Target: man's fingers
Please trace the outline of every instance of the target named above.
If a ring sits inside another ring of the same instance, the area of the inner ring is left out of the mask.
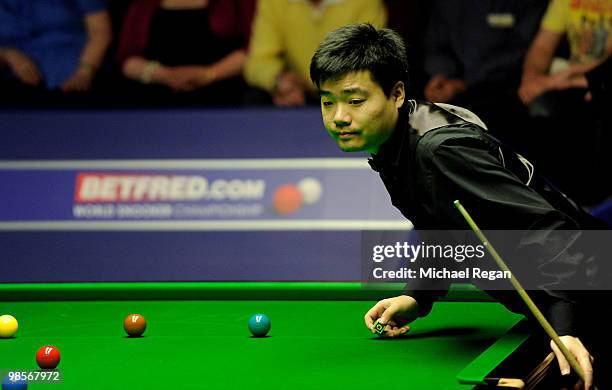
[[[377,320],[381,325],[387,326],[387,330],[391,329],[396,326],[396,322],[391,319],[397,310],[394,304],[389,305],[388,300],[381,300],[373,307],[368,311],[364,317],[365,325],[369,329],[375,334],[374,324]]]
[[[582,343],[580,339],[574,338],[571,340],[576,342],[571,344],[570,343],[569,348],[571,353],[574,354],[579,364],[583,371],[584,375],[584,389],[586,390],[591,389],[593,382],[593,370],[592,363],[593,359],[592,357]]]
[[[36,65],[29,60],[25,59],[10,65],[16,75],[20,78],[20,80],[28,84],[33,85],[37,84],[41,81],[42,77]]]
[[[587,353],[583,354],[578,354],[577,359],[579,364],[582,368],[585,376],[584,381],[584,389],[587,390],[591,388],[593,380],[593,370],[591,362],[591,356]]]
[[[24,70],[18,74],[18,76],[22,82],[23,82],[29,85],[35,85],[39,83],[41,81],[40,76],[37,71],[33,70]]]
[[[438,79],[434,79],[430,84],[431,91],[432,90],[438,90],[442,88],[443,84],[443,82],[442,81]]]
[[[527,105],[531,103],[539,93],[537,91],[533,91],[529,89],[527,89],[522,92],[521,98],[523,102],[523,103]]]
[[[573,88],[584,88],[588,87],[588,82],[587,84],[586,78],[572,78],[570,79],[566,79],[560,80],[554,85],[554,89],[559,90],[563,90]]]
[[[395,327],[399,327],[399,324],[394,320],[392,319],[387,322],[387,326]]]
[[[593,370],[592,366],[593,358],[578,338],[567,336],[563,336],[562,341],[567,347],[570,353],[574,355],[584,374],[584,384],[578,388],[586,390],[591,389],[593,382]],[[568,362],[556,344],[551,339],[551,347],[557,359],[562,375],[569,375],[571,368]]]
[[[528,104],[529,102],[527,98],[527,95],[524,88],[520,88],[517,93],[517,94],[519,98],[523,104]]]
[[[300,91],[293,90],[289,90],[285,92],[278,90],[274,96],[273,100],[276,105],[283,106],[287,106],[300,105]],[[302,100],[304,100],[302,95]]]
[[[396,303],[392,303],[389,307],[386,308],[382,314],[379,319],[379,323],[384,324],[382,325],[387,325],[397,313],[399,311],[399,307]]]
[[[562,375],[568,375],[570,372],[570,366],[568,362],[558,347],[554,342],[555,341],[551,341],[551,348],[553,351],[557,359],[558,364]]]
[[[397,337],[405,334],[410,330],[410,326],[406,326],[398,328],[396,327],[389,329],[386,330],[385,336],[390,337]]]
[[[373,325],[375,320],[372,314],[371,313],[373,309],[370,309],[370,311],[368,311],[364,317],[364,321],[367,328],[371,330],[373,333],[374,329],[374,325]]]
[[[374,332],[374,322],[379,319],[380,315],[384,312],[386,304],[386,300],[381,300],[366,313],[364,317],[365,323],[367,328]]]
[[[442,100],[443,98],[443,96],[440,90],[433,90],[429,95],[428,99],[433,102],[438,102]]]

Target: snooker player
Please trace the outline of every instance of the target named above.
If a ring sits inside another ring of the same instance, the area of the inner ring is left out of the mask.
[[[531,237],[530,244],[536,246],[542,258],[528,271],[543,279],[557,276],[585,274],[585,265],[574,257],[571,250],[576,237],[553,234],[562,230],[598,229],[604,227],[544,179],[529,161],[508,148],[489,134],[484,123],[474,114],[460,107],[411,100],[407,99],[408,67],[405,47],[400,37],[390,29],[377,29],[369,24],[353,24],[333,31],[320,44],[311,61],[310,75],[320,94],[323,120],[327,131],[343,151],[368,151],[372,156],[369,163],[380,175],[390,195],[392,203],[419,229],[464,230],[468,227],[452,203],[458,198],[474,216],[475,221],[484,229],[497,229],[553,232]],[[594,358],[590,355],[591,344],[582,342],[584,328],[579,328],[584,313],[580,305],[568,291],[543,289],[530,292],[565,345],[576,358],[585,373],[584,389],[592,388]],[[379,301],[365,316],[366,326],[373,331],[375,320],[386,326],[386,336],[395,337],[408,333],[410,321],[429,313],[435,300],[445,294],[451,280],[433,282],[435,286],[408,286],[403,295]],[[515,291],[487,291],[514,311],[527,312]],[[555,344],[550,342],[562,374],[569,374],[570,366]],[[548,243],[569,240],[551,248]],[[551,265],[543,272],[542,264]]]

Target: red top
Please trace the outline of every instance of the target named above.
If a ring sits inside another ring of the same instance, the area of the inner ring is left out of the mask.
[[[124,17],[116,54],[116,61],[120,64],[128,58],[132,56],[142,55],[148,43],[151,21],[156,10],[162,0],[134,0],[128,8]],[[245,49],[248,45],[251,31],[251,26],[255,9],[255,0],[209,0],[208,8],[210,28],[215,34],[222,38],[238,38],[243,40]]]

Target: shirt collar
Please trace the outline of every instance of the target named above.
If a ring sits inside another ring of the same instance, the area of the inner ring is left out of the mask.
[[[415,129],[419,135],[424,135],[427,131],[452,124],[459,124],[467,122],[472,123],[485,129],[487,128],[483,121],[474,113],[462,107],[441,103],[418,102],[410,100],[411,109],[409,119],[410,126]]]
[[[417,139],[430,130],[453,124],[471,123],[481,127],[486,130],[487,128],[480,118],[470,111],[464,108],[447,104],[438,103],[420,102],[413,100],[408,100],[407,107],[401,109],[397,124],[390,138],[381,145],[377,154],[372,156],[368,161],[371,167],[378,172],[387,167],[397,167],[402,163],[402,159],[408,158],[412,153]]]
[[[377,154],[371,156],[368,162],[372,169],[378,172],[388,167],[396,167],[400,165],[404,150],[410,146],[410,137],[413,132],[407,119],[410,114],[406,109],[401,109],[399,113],[397,124],[391,135],[380,147]]]

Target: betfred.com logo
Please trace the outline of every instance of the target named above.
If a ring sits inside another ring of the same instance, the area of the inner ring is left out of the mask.
[[[218,179],[210,181],[205,176],[189,175],[152,175],[130,174],[81,173],[77,175],[75,194],[75,202],[80,203],[126,202],[147,202],[190,201],[207,200],[216,201],[231,200],[229,201],[259,200],[263,198],[265,191],[265,181],[258,179],[234,179],[230,180]]]

